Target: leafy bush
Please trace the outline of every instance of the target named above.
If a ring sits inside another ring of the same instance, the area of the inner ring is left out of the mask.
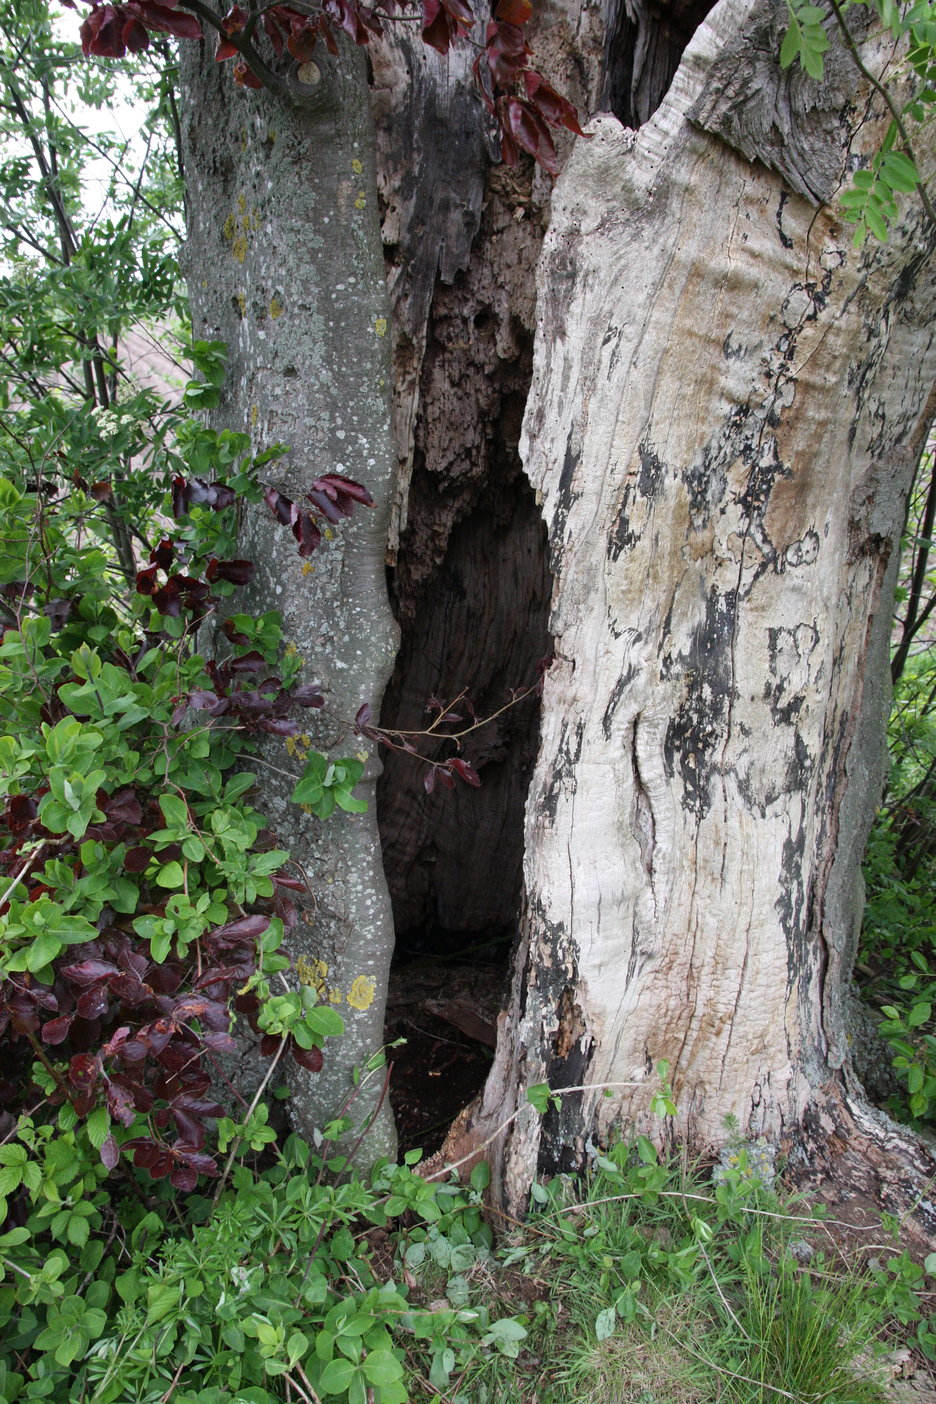
[[[325,1159],[291,1136],[271,1167],[260,1172],[240,1164],[216,1204],[196,1194],[181,1203],[164,1185],[144,1202],[131,1195],[110,1205],[100,1199],[81,1249],[52,1246],[40,1185],[27,1224],[2,1236],[0,1246],[11,1279],[0,1291],[0,1386],[5,1400],[94,1398],[101,1404],[159,1400],[169,1391],[180,1404],[219,1404],[236,1399],[261,1404],[286,1398],[326,1397],[355,1404],[403,1404],[410,1396],[404,1381],[405,1343],[417,1340],[433,1354],[479,1352],[488,1337],[509,1339],[508,1328],[477,1307],[426,1308],[411,1301],[408,1286],[393,1279],[393,1262],[415,1261],[423,1245],[440,1261],[463,1268],[489,1255],[490,1231],[482,1220],[477,1190],[428,1184],[411,1170],[417,1152],[402,1166],[377,1163],[367,1184],[349,1173],[343,1156]]]
[[[936,835],[936,719],[932,712],[936,691],[936,656],[933,652],[929,621],[936,603],[936,585],[930,565],[933,529],[936,518],[936,478],[932,456],[927,452],[922,459],[910,508],[910,523],[903,556],[903,581],[899,589],[892,671],[895,695],[887,734],[891,765],[886,796],[871,835],[865,866],[867,898],[859,966],[865,998],[877,1005],[883,1017],[880,1029],[892,1052],[894,1069],[906,1089],[906,1096],[893,1101],[893,1111],[918,1122],[931,1121],[936,1103],[936,1042],[932,1015],[936,994]]]

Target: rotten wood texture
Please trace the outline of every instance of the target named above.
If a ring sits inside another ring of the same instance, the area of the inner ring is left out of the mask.
[[[534,681],[538,662],[552,647],[545,622],[550,590],[542,519],[521,471],[516,447],[531,374],[535,265],[541,245],[551,184],[526,161],[517,173],[487,163],[495,148],[462,51],[443,65],[400,30],[371,47],[384,237],[393,305],[394,421],[400,464],[389,556],[392,601],[403,633],[399,658],[381,716],[386,725],[419,727],[429,695],[448,698],[467,688],[479,713],[495,711],[516,688]],[[536,705],[530,701],[466,743],[465,753],[482,775],[480,792],[424,795],[421,772],[409,758],[389,755],[379,794],[381,829],[397,930],[505,933],[516,928],[520,899],[523,806],[537,740]],[[592,111],[602,82],[603,11],[571,5],[546,6],[530,30],[539,66],[586,111]]]
[[[703,130],[716,134],[751,161],[758,161],[779,172],[790,189],[816,205],[831,202],[842,181],[849,153],[841,141],[842,110],[848,110],[852,125],[867,108],[870,94],[858,94],[858,77],[853,60],[841,44],[834,44],[824,57],[824,75],[819,82],[809,77],[797,62],[783,71],[776,60],[789,20],[789,11],[766,0],[760,0],[747,17],[742,31],[738,32],[719,54],[689,115]],[[849,11],[849,26],[857,39],[865,38],[871,18],[859,8]]]
[[[836,1218],[859,1228],[880,1230],[882,1209],[900,1221],[900,1246],[919,1259],[931,1252],[936,1241],[936,1202],[934,1198],[934,1145],[931,1137],[925,1142],[866,1103],[861,1088],[847,1089],[837,1079],[821,1089],[821,1095],[808,1108],[797,1138],[783,1148],[789,1155],[787,1174],[797,1187],[825,1204]]]
[[[910,200],[888,246],[852,250],[850,229],[787,189],[780,175],[689,121],[726,75],[721,65],[758,12],[742,0],[722,0],[693,40],[663,106],[636,136],[604,117],[575,148],[557,187],[539,276],[534,374],[521,451],[549,527],[557,660],[545,683],[541,748],[526,810],[524,943],[491,1077],[467,1134],[476,1144],[514,1110],[518,1114],[496,1155],[495,1183],[516,1211],[538,1166],[567,1167],[614,1126],[658,1134],[650,1109],[655,1059],[668,1058],[678,1109],[669,1133],[695,1148],[719,1144],[729,1113],[744,1133],[793,1144],[848,1062],[842,1007],[860,909],[859,862],[882,777],[886,655],[894,572],[892,549],[903,523],[905,495],[929,419],[936,360],[932,234]],[[864,93],[836,116],[840,161],[866,161],[886,129],[886,114]],[[585,1086],[542,1120],[523,1103],[523,1088],[547,1080],[556,1088]],[[745,110],[738,59],[730,65],[732,110]],[[750,95],[763,85],[759,49],[748,65]],[[869,41],[864,58],[877,69],[888,55]]]
[[[649,120],[667,92],[685,49],[696,29],[711,9],[711,0],[669,0],[666,4],[644,0],[611,0],[607,7],[604,80],[598,109],[612,112],[624,126],[636,129]]]
[[[542,235],[528,180],[499,169],[492,174],[482,216],[480,257],[450,286],[437,288],[422,369],[409,519],[390,586],[402,633],[400,653],[381,716],[384,725],[417,728],[426,724],[425,701],[433,695],[447,702],[466,688],[479,715],[491,714],[508,702],[511,690],[536,682],[538,661],[551,649],[546,623],[550,591],[542,520],[520,467],[517,447],[532,362],[533,270]],[[481,790],[425,793],[423,769],[407,755],[387,754],[378,796],[385,862],[398,933],[416,928],[498,933],[516,924],[520,900],[523,804],[537,742],[537,701],[529,698],[465,741],[463,753],[481,775]]]

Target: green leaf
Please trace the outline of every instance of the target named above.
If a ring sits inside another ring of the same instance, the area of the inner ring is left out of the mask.
[[[902,152],[893,151],[886,154],[881,162],[880,175],[890,189],[907,193],[914,191],[919,183],[919,176],[913,161]]]
[[[595,1320],[595,1331],[596,1337],[600,1342],[609,1339],[614,1333],[616,1326],[616,1307],[611,1306],[598,1313]]]
[[[66,1225],[66,1238],[68,1242],[77,1247],[82,1247],[87,1243],[90,1233],[90,1225],[86,1218],[73,1214],[69,1218]]]
[[[781,68],[786,69],[799,57],[801,49],[801,36],[799,27],[795,20],[791,18],[791,22],[786,32],[782,43],[779,57]]]
[[[305,1012],[304,1023],[312,1032],[325,1037],[337,1037],[343,1033],[345,1027],[343,1018],[334,1008],[328,1005],[317,1005],[312,1009]]]
[[[93,1109],[86,1119],[86,1130],[90,1141],[96,1150],[100,1150],[110,1132],[110,1117],[106,1107],[100,1106]]]
[[[552,1094],[551,1089],[546,1082],[527,1088],[526,1093],[527,1102],[542,1115],[546,1114]]]
[[[887,223],[878,210],[869,204],[864,212],[864,221],[867,227],[880,242],[886,242],[888,237]]]
[[[347,1391],[357,1368],[351,1361],[341,1358],[331,1359],[323,1368],[319,1381],[318,1390],[324,1394],[339,1394]]]
[[[183,831],[187,831],[189,826],[188,821],[188,810],[186,804],[179,796],[169,793],[164,793],[159,796],[159,804],[167,826],[176,828]]]
[[[471,1172],[470,1181],[471,1187],[478,1192],[482,1192],[487,1189],[491,1181],[491,1175],[490,1166],[487,1161],[480,1161],[474,1167]]]
[[[403,1367],[400,1361],[388,1350],[376,1350],[368,1353],[362,1363],[363,1373],[370,1384],[379,1387],[391,1384],[403,1377]]]
[[[183,887],[185,881],[183,869],[178,861],[172,861],[159,869],[155,876],[155,881],[159,886],[167,888],[178,888]]]
[[[648,1166],[658,1164],[658,1155],[656,1149],[646,1136],[638,1135],[636,1142],[638,1156],[642,1163]]]
[[[31,973],[40,975],[60,953],[64,944],[55,936],[49,932],[42,932],[35,937],[28,951],[26,962],[27,968]]]
[[[337,788],[333,791],[336,804],[343,810],[352,813],[366,813],[368,808],[367,802],[356,798],[347,789]]]

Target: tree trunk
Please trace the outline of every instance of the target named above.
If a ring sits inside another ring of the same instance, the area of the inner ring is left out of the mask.
[[[794,1159],[815,1148],[817,1125],[857,1126],[859,1090],[849,1077],[844,1008],[861,908],[860,861],[882,778],[887,656],[896,546],[913,468],[933,413],[933,232],[912,200],[887,245],[856,249],[832,207],[846,170],[867,162],[887,124],[844,52],[832,50],[822,85],[778,69],[783,7],[723,0],[693,39],[662,108],[637,134],[602,116],[573,151],[555,191],[538,283],[535,367],[520,451],[549,529],[556,661],[545,682],[541,745],[525,813],[525,919],[512,996],[484,1097],[449,1149],[470,1149],[517,1112],[496,1150],[504,1201],[516,1212],[537,1169],[573,1168],[614,1127],[659,1134],[650,1110],[657,1059],[669,1061],[677,1110],[667,1134],[698,1150],[724,1142],[728,1117],[744,1136],[764,1136]],[[574,1090],[543,1118],[524,1105],[524,1088],[542,1082]],[[870,42],[864,60],[874,72],[884,60]]]
[[[276,482],[294,496],[313,467],[342,467],[381,495],[385,515],[355,524],[304,577],[289,547],[261,527],[266,589],[344,716],[380,692],[392,639],[388,622],[369,624],[363,649],[334,615],[379,586],[386,513],[393,495],[390,555],[403,647],[384,722],[414,726],[427,693],[521,685],[545,638],[556,650],[540,713],[541,742],[522,820],[537,719],[526,721],[513,752],[495,736],[479,810],[467,794],[430,811],[410,769],[389,769],[381,793],[383,841],[400,925],[509,929],[524,899],[510,998],[486,1091],[449,1140],[452,1151],[474,1150],[491,1135],[503,1203],[518,1208],[537,1169],[572,1168],[612,1129],[658,1131],[649,1110],[657,1059],[668,1059],[678,1108],[667,1134],[700,1149],[725,1140],[725,1117],[804,1160],[846,1142],[893,1154],[895,1133],[868,1116],[850,1069],[843,1015],[861,903],[859,864],[881,782],[890,606],[906,489],[933,410],[933,233],[911,200],[888,244],[855,250],[833,207],[848,170],[868,161],[887,122],[843,50],[832,48],[821,85],[777,65],[785,5],[724,0],[695,34],[659,110],[683,43],[707,6],[604,5],[549,13],[544,67],[588,112],[600,103],[640,130],[603,115],[574,147],[554,193],[535,299],[531,282],[549,196],[542,176],[489,170],[480,107],[464,93],[464,62],[441,67],[394,34],[370,51],[391,293],[398,475],[392,495],[374,329],[380,318],[369,188],[347,174],[369,170],[370,138],[351,76],[352,105],[272,118],[269,98],[222,93],[203,69],[189,125],[188,173],[193,195],[192,281],[201,327],[237,345],[228,419],[295,445],[297,466]],[[371,922],[381,929],[372,1019],[385,981],[387,910],[370,830],[359,824],[289,827],[283,788],[269,796],[280,836],[303,847],[327,924],[311,933],[307,953],[329,962],[340,994],[371,956]],[[566,1095],[542,1120],[525,1102],[525,1088],[544,1080]],[[207,293],[197,271],[235,253],[229,282]],[[347,454],[349,405],[359,414],[360,453]],[[375,1025],[362,1020],[355,1060],[375,1044]],[[884,60],[869,40],[863,54],[873,72]]]
[[[216,424],[251,432],[255,451],[282,441],[292,453],[264,470],[265,478],[295,501],[325,472],[338,471],[365,483],[378,504],[335,530],[307,562],[300,560],[291,534],[263,507],[253,509],[244,522],[241,546],[258,570],[248,591],[237,596],[236,608],[283,611],[285,637],[307,662],[307,678],[322,683],[329,712],[310,714],[308,744],[333,758],[367,751],[365,777],[355,793],[370,802],[367,815],[334,814],[325,824],[288,802],[306,747],[273,742],[263,750],[257,798],[277,836],[305,872],[313,893],[287,946],[300,961],[300,978],[315,983],[344,1016],[346,1033],[326,1046],[323,1071],[294,1077],[292,1109],[306,1135],[336,1115],[353,1088],[352,1073],[382,1047],[386,983],[393,942],[391,911],[380,860],[374,801],[379,760],[351,731],[350,721],[365,700],[376,709],[395,656],[396,628],[389,610],[383,573],[395,461],[389,422],[389,315],[377,214],[372,131],[363,55],[344,42],[337,60],[322,49],[302,106],[290,107],[266,94],[240,90],[206,51],[184,54],[186,106],[184,129],[189,225],[186,259],[196,336],[224,339],[230,348],[229,376]],[[367,1144],[373,1154],[393,1148],[392,1119],[385,1104]],[[356,1099],[351,1113],[358,1124],[373,1111],[382,1085],[379,1077]]]

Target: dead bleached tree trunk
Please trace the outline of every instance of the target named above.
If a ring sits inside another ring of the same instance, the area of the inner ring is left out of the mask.
[[[496,1154],[505,1202],[516,1208],[538,1166],[570,1168],[613,1127],[660,1134],[649,1112],[656,1059],[668,1059],[678,1111],[669,1132],[696,1149],[719,1144],[729,1115],[745,1135],[767,1137],[794,1157],[830,1130],[882,1140],[853,1099],[843,1012],[861,906],[859,863],[880,784],[893,555],[911,472],[932,414],[934,277],[930,255],[936,235],[912,200],[887,245],[855,249],[833,206],[848,169],[868,158],[885,130],[881,113],[843,52],[832,51],[821,86],[777,66],[785,6],[724,0],[696,34],[660,111],[636,133],[603,116],[574,150],[556,189],[538,284],[536,354],[521,451],[549,530],[556,660],[545,685],[541,747],[527,804],[525,850],[526,913],[512,996],[483,1102],[451,1149],[471,1147],[520,1107]],[[524,1088],[545,1080],[557,1089],[586,1086],[542,1119],[524,1104]],[[864,59],[873,70],[883,56],[869,40]]]

